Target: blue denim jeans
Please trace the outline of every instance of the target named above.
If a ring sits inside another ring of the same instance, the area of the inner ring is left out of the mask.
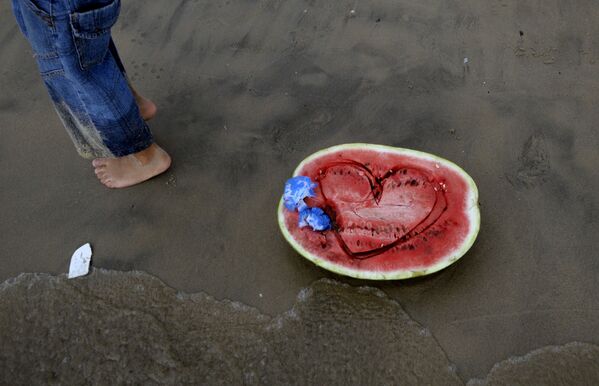
[[[117,20],[120,9],[120,0],[13,0],[13,8],[19,27],[30,43],[42,77],[57,111],[79,154],[85,158],[110,157],[120,157],[146,149],[153,141],[150,130],[142,118],[128,82],[125,71],[111,37],[110,30]]]

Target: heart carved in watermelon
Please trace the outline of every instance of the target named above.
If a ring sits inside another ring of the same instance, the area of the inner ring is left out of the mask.
[[[455,164],[433,155],[412,150],[367,144],[345,144],[320,151],[303,160],[293,176],[306,176],[316,183],[315,196],[304,199],[307,206],[321,208],[331,219],[331,229],[319,232],[298,225],[298,213],[285,208],[282,199],[278,211],[278,221],[284,236],[299,253],[319,266],[337,273],[358,278],[380,280],[404,279],[429,274],[445,268],[463,256],[472,245],[478,233],[480,222],[477,188],[470,176]]]

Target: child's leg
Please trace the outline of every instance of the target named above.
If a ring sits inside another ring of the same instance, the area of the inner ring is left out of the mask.
[[[150,100],[144,97],[136,91],[131,82],[128,78],[124,65],[121,60],[113,40],[111,38],[110,43],[109,50],[115,61],[122,73],[127,79],[129,83],[129,86],[136,100],[138,106],[140,110],[140,114],[145,121],[152,119],[155,115],[157,111],[156,105]]]
[[[84,9],[73,8],[74,0],[36,1],[14,0],[15,13],[21,27],[32,46],[42,76],[58,112],[78,151],[85,158],[103,158],[97,164],[103,168],[103,174],[109,176],[102,181],[109,187],[121,187],[138,183],[164,171],[171,164],[168,155],[154,144],[151,132],[142,117],[134,95],[119,65],[118,56],[110,55],[110,29],[118,17],[120,6],[120,0],[86,0]],[[125,162],[130,158],[137,162]]]

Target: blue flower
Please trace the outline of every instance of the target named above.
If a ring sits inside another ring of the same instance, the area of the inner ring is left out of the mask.
[[[331,223],[330,219],[322,209],[316,207],[311,208],[303,201],[307,197],[316,197],[314,189],[318,186],[308,176],[298,176],[290,179],[286,182],[283,198],[285,207],[289,210],[294,211],[299,211],[299,228],[309,226],[315,231],[323,231],[331,228]]]
[[[304,201],[304,198],[309,197],[315,197],[314,189],[316,188],[317,184],[312,182],[310,178],[306,176],[298,176],[287,180],[283,196],[284,202],[286,208],[293,211],[297,209],[300,211],[307,208],[307,206]]]
[[[310,226],[315,231],[322,231],[327,230],[331,228],[331,222],[329,217],[324,212],[321,208],[314,207],[316,208],[306,208],[300,211],[299,216],[299,227],[301,228],[306,226]]]

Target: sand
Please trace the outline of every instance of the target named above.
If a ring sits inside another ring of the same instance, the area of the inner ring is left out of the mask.
[[[0,354],[0,382],[4,384],[275,384],[356,385],[379,384],[406,385],[463,385],[463,382],[430,331],[412,320],[398,303],[379,290],[369,287],[353,287],[328,279],[322,279],[301,290],[292,308],[285,313],[271,317],[238,302],[219,301],[203,293],[187,294],[175,291],[156,278],[144,273],[99,270],[93,272],[89,277],[70,280],[64,275],[22,274],[0,285],[0,339],[3,349]],[[599,346],[581,343],[571,343],[563,346],[550,346],[496,364],[486,378],[469,380],[468,385],[505,385],[592,384],[599,380]]]
[[[599,264],[596,239],[599,229],[599,135],[597,131],[599,92],[599,11],[592,1],[564,2],[500,0],[486,3],[472,0],[376,1],[185,1],[125,2],[113,35],[136,88],[157,103],[160,112],[150,124],[159,143],[174,156],[170,172],[141,186],[121,191],[108,191],[96,181],[90,163],[78,157],[50,103],[25,40],[19,34],[7,0],[0,1],[0,214],[0,281],[27,272],[66,273],[72,252],[86,241],[92,243],[94,268],[147,271],[177,290],[241,302],[273,317],[291,309],[299,292],[321,278],[331,278],[352,285],[377,287],[397,302],[412,319],[429,330],[462,380],[485,377],[497,362],[542,348],[576,341],[599,344]],[[407,282],[377,283],[348,280],[321,270],[295,254],[278,232],[275,212],[285,179],[303,158],[322,147],[349,142],[371,142],[432,152],[459,164],[478,182],[483,227],[473,249],[455,265],[434,276]]]

